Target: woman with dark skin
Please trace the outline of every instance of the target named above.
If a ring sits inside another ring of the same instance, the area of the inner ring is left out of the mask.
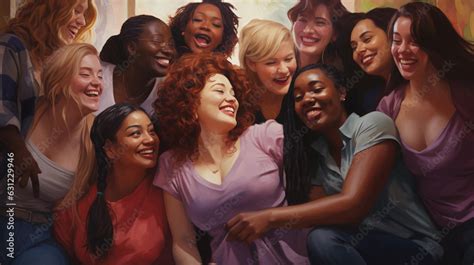
[[[438,7],[425,3],[417,2],[403,5],[395,15],[390,25],[389,34],[391,41],[391,52],[396,66],[388,84],[389,94],[381,100],[378,109],[392,118],[395,122],[401,139],[405,162],[418,181],[418,192],[435,223],[444,231],[450,233],[444,239],[446,264],[474,264],[474,167],[472,151],[474,146],[474,77],[472,71],[474,67],[474,43],[468,41],[458,34],[445,14]]]
[[[104,74],[104,93],[101,99],[99,113],[108,107],[116,103],[126,102],[134,104],[141,105],[151,116],[152,112],[152,104],[156,98],[157,88],[161,80],[160,78],[165,76],[169,66],[175,56],[175,50],[171,33],[168,26],[162,21],[155,17],[147,15],[140,15],[128,19],[122,26],[120,34],[110,37],[107,41],[100,54],[100,57],[103,62]]]
[[[232,4],[223,2],[220,0],[204,0],[200,3],[190,3],[177,9],[175,16],[171,17],[169,25],[173,36],[178,53],[178,57],[189,52],[197,53],[204,52],[220,52],[230,56],[238,40],[237,34],[238,22],[238,16],[233,12],[234,7]]]
[[[290,204],[300,204],[286,207],[272,208],[258,212],[240,214],[231,219],[227,224],[231,238],[251,242],[270,228],[283,227],[300,228],[315,227],[308,237],[307,246],[312,264],[402,264],[418,253],[420,248],[425,249],[426,255],[421,264],[435,264],[435,260],[441,255],[442,250],[435,240],[436,230],[414,194],[411,177],[401,164],[397,163],[398,144],[395,127],[389,117],[379,112],[373,112],[361,117],[355,114],[348,114],[344,107],[346,93],[343,85],[344,81],[339,71],[329,65],[309,65],[296,73],[288,95],[289,105],[285,127],[285,169],[287,180],[287,196]]]

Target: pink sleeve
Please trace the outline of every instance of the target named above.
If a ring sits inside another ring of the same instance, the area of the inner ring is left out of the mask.
[[[158,168],[153,181],[153,185],[157,186],[161,188],[170,194],[178,200],[182,201],[181,197],[176,180],[178,173],[179,168],[174,168],[172,152],[169,151],[162,154],[159,159],[159,163]]]
[[[283,130],[283,126],[274,120],[268,120],[262,124],[254,125],[252,129],[251,135],[253,139],[257,144],[265,153],[269,155],[279,164],[281,164],[283,160],[283,149],[284,141]]]

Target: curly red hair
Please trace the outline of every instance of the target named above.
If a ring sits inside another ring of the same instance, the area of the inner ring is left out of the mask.
[[[169,147],[174,150],[177,161],[182,162],[187,158],[193,159],[198,152],[198,141],[201,130],[200,126],[196,113],[198,107],[200,103],[200,93],[203,88],[210,77],[215,74],[221,74],[227,77],[232,84],[235,96],[239,103],[239,107],[236,118],[238,124],[228,133],[228,144],[235,142],[239,137],[254,121],[255,104],[251,99],[251,86],[245,75],[244,71],[230,63],[222,53],[190,53],[183,56],[170,67],[169,71],[158,92],[158,98],[155,102],[155,109],[157,118],[160,125],[160,139]]]

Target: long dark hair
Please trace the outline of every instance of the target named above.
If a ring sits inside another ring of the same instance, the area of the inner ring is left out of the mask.
[[[222,17],[223,27],[224,28],[222,41],[213,52],[219,52],[223,53],[227,56],[231,55],[234,48],[238,41],[237,29],[239,24],[238,17],[234,12],[235,8],[232,4],[224,2],[221,0],[202,0],[202,2],[193,2],[179,8],[174,16],[170,18],[169,24],[179,57],[186,53],[190,53],[191,51],[185,42],[182,34],[185,29],[186,25],[191,18],[196,8],[201,4],[207,3],[216,6],[220,11]]]
[[[285,98],[288,107],[285,113],[286,122],[284,124],[284,162],[286,177],[286,194],[288,203],[292,205],[307,202],[309,199],[309,194],[311,187],[311,179],[315,177],[318,169],[319,161],[319,154],[310,145],[320,136],[312,131],[298,118],[295,110],[294,87],[295,81],[300,74],[309,70],[320,69],[328,78],[332,80],[336,88],[341,90],[345,90],[345,78],[342,73],[333,66],[324,64],[312,64],[299,69],[294,75],[288,92]]]
[[[112,246],[114,233],[113,228],[111,211],[105,197],[105,191],[107,183],[106,179],[111,166],[111,162],[104,150],[104,146],[107,140],[114,142],[116,141],[116,134],[126,117],[133,112],[138,111],[142,111],[146,113],[143,109],[137,106],[126,103],[121,103],[112,106],[100,113],[95,119],[92,127],[90,136],[93,143],[96,155],[97,167],[97,194],[95,199],[88,212],[86,228],[87,230],[87,250],[99,258],[105,257]]]
[[[396,20],[400,17],[405,17],[411,19],[411,35],[420,48],[428,54],[430,61],[436,69],[441,70],[446,64],[453,65],[442,77],[447,80],[461,80],[473,82],[474,78],[472,71],[474,67],[474,43],[468,41],[459,35],[445,14],[437,6],[422,2],[414,2],[403,5],[395,14],[390,23],[389,32],[389,40],[393,41],[393,31]],[[387,87],[387,94],[402,84],[407,82],[399,73],[398,69],[394,69]]]
[[[336,43],[342,59],[347,80],[346,88],[348,89],[348,100],[351,104],[348,108],[360,115],[364,115],[376,109],[378,103],[383,96],[385,91],[386,80],[382,77],[370,75],[364,72],[360,67],[353,59],[353,50],[351,46],[351,34],[353,29],[357,23],[365,19],[371,20],[375,26],[386,32],[392,17],[396,13],[397,9],[385,7],[387,8],[375,8],[366,13],[352,13],[347,15],[342,18],[343,26]],[[367,102],[367,96],[369,93],[373,95],[372,101]]]
[[[144,26],[152,22],[157,22],[165,24],[163,21],[156,17],[148,15],[141,15],[137,16],[131,17],[124,22],[118,35],[111,36],[106,42],[100,53],[100,60],[116,65],[119,65],[130,59],[126,44],[137,40],[144,29]]]

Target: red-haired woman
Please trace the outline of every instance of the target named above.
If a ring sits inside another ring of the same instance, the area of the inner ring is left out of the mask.
[[[161,138],[172,148],[161,156],[158,171],[154,183],[166,190],[164,199],[173,239],[173,253],[177,264],[200,264],[201,260],[196,247],[196,241],[201,235],[196,235],[191,223],[212,236],[211,246],[214,260],[218,264],[307,264],[304,232],[287,229],[271,230],[258,240],[249,234],[247,238],[248,243],[228,240],[225,223],[236,214],[243,211],[254,211],[286,204],[282,172],[283,144],[283,128],[272,119],[261,125],[252,125],[254,108],[250,103],[251,90],[243,72],[235,68],[226,59],[225,55],[201,53],[185,55],[172,66],[155,103],[157,116],[160,123],[168,125],[161,128]]]

